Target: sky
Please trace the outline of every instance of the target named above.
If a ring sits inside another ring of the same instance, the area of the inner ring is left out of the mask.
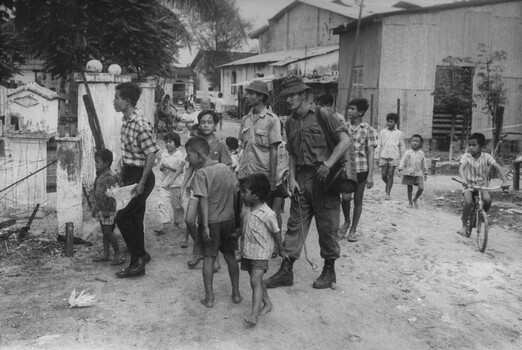
[[[240,11],[241,16],[247,19],[251,19],[254,23],[254,30],[268,23],[268,19],[272,17],[289,4],[295,0],[236,0],[236,3]],[[188,66],[197,53],[197,48],[193,48],[191,52],[187,50],[180,50],[179,65],[182,66]],[[456,0],[404,0],[406,1],[424,5],[433,5],[443,3],[453,2]],[[401,0],[364,0],[365,4],[393,5]],[[341,0],[346,4],[353,4],[355,0]],[[244,51],[249,51],[252,47],[245,44]],[[317,0],[326,3],[332,2],[332,0]],[[251,42],[250,45],[255,45],[255,42]]]

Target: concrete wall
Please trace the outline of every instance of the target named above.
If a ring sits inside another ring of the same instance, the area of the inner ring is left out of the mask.
[[[6,125],[10,125],[10,120],[13,116],[17,116],[19,120],[19,126],[20,132],[41,132],[49,134],[55,133],[57,129],[59,110],[59,102],[57,94],[52,91],[39,86],[35,83],[30,83],[13,90],[8,93],[8,108],[7,112]]]
[[[287,50],[306,47],[329,46],[338,44],[339,40],[338,36],[332,34],[331,29],[336,27],[349,21],[348,18],[335,13],[306,4],[300,3],[287,11],[281,17],[274,21],[270,22],[268,30],[261,34],[259,38],[259,43],[260,53]]]

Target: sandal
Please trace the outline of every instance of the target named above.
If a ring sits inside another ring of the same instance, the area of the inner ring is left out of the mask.
[[[187,264],[190,269],[192,269],[197,266],[200,261],[203,260],[203,256],[201,256],[197,258],[195,262],[191,261],[188,261]]]
[[[120,265],[124,263],[125,262],[125,258],[124,257],[120,257],[118,258],[114,258],[110,263],[110,265]]]
[[[101,256],[97,257],[94,257],[92,260],[92,262],[106,262],[110,261],[110,258]]]
[[[181,248],[188,248],[188,240],[182,240],[180,244]]]
[[[347,240],[350,242],[356,242],[360,239],[354,234],[350,234],[349,236],[348,234]]]
[[[166,232],[162,230],[153,230],[156,234],[157,235],[159,236],[167,234],[166,233]]]

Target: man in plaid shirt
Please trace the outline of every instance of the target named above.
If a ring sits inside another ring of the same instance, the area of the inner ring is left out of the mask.
[[[145,251],[144,242],[144,228],[143,224],[147,198],[154,188],[155,178],[152,169],[156,153],[159,149],[156,143],[152,125],[137,112],[136,105],[141,93],[140,89],[135,83],[126,82],[117,85],[113,104],[116,111],[124,113],[121,131],[121,146],[122,152],[121,163],[121,183],[125,186],[136,184],[132,191],[134,197],[125,208],[118,211],[115,221],[118,226],[127,245],[131,256],[131,261],[128,267],[117,273],[117,277],[122,278],[144,275],[145,271],[145,266],[151,259],[150,255]]]
[[[343,194],[342,199],[341,206],[345,219],[345,221],[339,231],[339,235],[343,238],[350,227],[348,241],[353,242],[357,241],[356,230],[362,211],[362,205],[365,187],[372,188],[374,184],[373,180],[374,156],[375,147],[377,146],[377,134],[374,128],[362,121],[362,118],[369,107],[368,100],[361,98],[357,98],[349,102],[348,110],[349,128],[354,140],[355,156],[355,163],[358,185],[354,197],[354,203],[353,222],[350,222],[350,208],[351,194]]]

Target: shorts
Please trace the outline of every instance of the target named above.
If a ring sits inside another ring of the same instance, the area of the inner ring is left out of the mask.
[[[251,273],[253,269],[262,270],[266,273],[268,270],[268,260],[256,260],[244,258],[242,258],[241,263],[241,270],[250,272]]]
[[[235,231],[236,231],[234,219],[227,221],[209,224],[209,228],[211,240],[210,242],[203,241],[202,232],[202,226],[199,224],[198,231],[200,240],[202,247],[203,256],[208,257],[218,257],[218,252],[227,253],[234,253],[237,248],[237,236],[235,236]]]
[[[266,201],[267,203],[271,203],[275,197],[288,198],[289,194],[287,190],[287,182],[283,181],[275,190],[270,192],[268,196]]]
[[[379,166],[381,167],[385,165],[396,167],[400,164],[400,160],[399,159],[387,158],[380,158],[379,162]]]
[[[101,211],[97,212],[96,212],[95,216],[99,221],[101,225],[114,225],[116,214],[116,212],[110,212],[109,216],[105,217],[103,216]]]
[[[424,179],[423,176],[419,176],[403,175],[402,178],[402,184],[405,185],[412,185],[418,186],[423,184],[424,183]]]

